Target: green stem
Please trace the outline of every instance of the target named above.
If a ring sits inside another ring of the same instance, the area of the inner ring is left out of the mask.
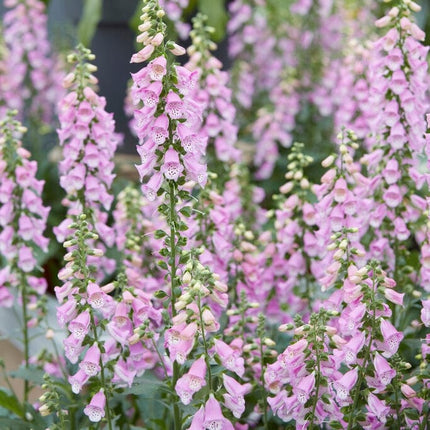
[[[156,343],[153,337],[152,336],[151,340],[154,347],[160,360],[161,365],[162,365],[165,377],[167,378],[168,374],[167,369],[165,365],[164,361],[160,353]]]
[[[367,364],[370,358],[371,346],[373,338],[372,334],[375,329],[376,325],[376,316],[375,293],[375,279],[373,279],[371,290],[371,306],[373,311],[370,330],[368,334],[369,338],[368,344],[366,346],[365,354],[362,365],[359,368],[359,376],[355,388],[355,392],[353,404],[348,422],[348,426],[347,430],[351,430],[355,423],[356,413],[360,396],[362,392],[360,387],[365,376],[366,372]]]
[[[198,295],[197,302],[198,300],[198,305],[200,320],[201,331],[203,342],[204,349],[205,353],[205,360],[207,368],[208,374],[208,387],[210,392],[212,392],[212,380],[211,369],[207,344],[204,327],[203,315],[200,295]]]
[[[312,429],[314,425],[313,423],[315,416],[316,408],[318,400],[319,390],[320,386],[321,366],[320,362],[319,347],[318,349],[319,342],[318,342],[316,330],[314,328],[313,332],[314,336],[313,342],[315,347],[316,365],[317,368],[315,384],[316,387],[312,409],[310,421],[310,429]],[[320,323],[318,321],[318,328]]]
[[[395,403],[395,407],[397,419],[397,428],[400,429],[402,428],[401,425],[400,403],[399,401],[398,390],[399,385],[398,383],[398,379],[397,374],[394,380],[394,387]]]
[[[176,274],[177,270],[176,261],[176,227],[177,221],[176,204],[176,189],[174,181],[169,181],[170,218],[170,256],[169,261],[170,265],[171,295],[171,301],[172,317],[176,316],[177,313],[175,308],[176,298]],[[181,421],[182,421],[178,403],[175,398],[173,401],[174,421],[174,427],[176,430],[180,430],[182,426]],[[173,364],[172,387],[172,393],[179,377],[179,366],[176,359]]]
[[[113,430],[110,411],[109,402],[110,393],[106,386],[105,371],[103,361],[101,356],[99,362],[101,367],[100,374],[101,382],[104,392],[106,399],[106,417],[108,424],[109,430]],[[97,333],[97,329],[94,318],[93,314],[90,310],[91,326],[93,329],[93,335],[96,343],[99,345],[98,335]]]
[[[266,391],[265,386],[265,382],[264,377],[265,373],[264,362],[263,341],[263,337],[260,337],[260,350],[261,370],[260,381],[262,386],[263,408],[263,424],[265,429],[268,430],[268,423],[267,410],[268,408]]]
[[[24,356],[25,368],[28,369],[29,367],[29,336],[27,322],[28,324],[27,303],[28,305],[27,294],[27,283],[24,275],[21,272],[20,280],[21,284],[22,298],[21,297],[22,305],[23,326],[22,328],[23,332],[24,346]],[[28,396],[30,389],[30,385],[28,379],[24,379],[24,388],[23,399],[24,403],[28,403]]]

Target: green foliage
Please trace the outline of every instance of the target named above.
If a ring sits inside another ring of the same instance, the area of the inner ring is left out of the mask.
[[[82,14],[81,19],[78,26],[78,31],[77,33],[79,42],[83,44],[84,46],[89,47],[96,31],[97,26],[101,19],[103,6],[103,0],[85,0]]]
[[[200,12],[207,16],[208,20],[207,24],[215,29],[213,35],[213,39],[218,42],[224,38],[226,29],[226,25],[228,18],[225,6],[224,0],[199,0],[198,5]]]
[[[25,414],[23,407],[15,395],[11,394],[4,388],[0,386],[0,406],[11,412],[20,418],[24,418]],[[5,428],[2,425],[1,428]],[[0,423],[1,425],[1,420]]]

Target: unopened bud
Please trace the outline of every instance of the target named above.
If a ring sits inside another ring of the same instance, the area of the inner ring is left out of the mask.
[[[186,271],[183,276],[182,278],[182,282],[187,285],[191,282],[192,278],[191,274],[189,273],[191,272]]]
[[[276,344],[272,339],[268,338],[264,338],[263,341],[265,345],[269,347],[273,347],[277,345]]]
[[[279,326],[278,330],[281,332],[286,332],[292,330],[294,327],[294,325],[290,323],[286,323],[288,324],[283,324]]]
[[[48,339],[53,339],[55,335],[54,331],[52,329],[48,329],[46,332],[45,337]]]

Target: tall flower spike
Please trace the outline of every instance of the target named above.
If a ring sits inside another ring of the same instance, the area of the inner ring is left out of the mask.
[[[191,80],[193,73],[184,67],[171,65],[166,59],[169,51],[175,55],[185,53],[170,41],[165,42],[164,37],[166,27],[162,20],[164,13],[156,1],[150,0],[143,9],[142,22],[140,28],[142,32],[137,39],[138,43],[143,43],[144,48],[132,57],[131,62],[141,62],[149,60],[148,64],[138,72],[132,75],[133,83],[131,90],[131,98],[135,105],[135,131],[140,143],[138,151],[141,156],[142,164],[137,166],[141,179],[144,183],[157,172],[161,172],[167,181],[175,181],[192,180],[204,186],[205,179],[199,177],[205,174],[206,166],[203,157],[205,151],[190,151],[186,154],[184,148],[190,148],[190,136],[198,139],[203,107],[198,101],[195,94],[190,90]],[[144,192],[150,191],[145,188]]]
[[[108,211],[114,198],[110,192],[114,177],[113,170],[114,166],[113,157],[121,138],[115,131],[115,124],[112,115],[105,111],[106,100],[95,93],[92,87],[97,81],[93,73],[97,68],[88,62],[94,60],[94,55],[87,49],[80,45],[76,52],[68,55],[68,61],[75,65],[75,70],[65,78],[69,92],[59,103],[59,112],[60,126],[58,133],[64,157],[59,166],[60,176],[60,185],[65,189],[67,196],[64,202],[68,208],[68,215],[85,213],[91,217],[94,229],[102,239],[105,245],[112,246],[114,242],[113,232],[107,224]],[[62,224],[54,229],[58,239],[61,243],[68,233],[67,225],[71,221],[66,219]],[[114,262],[105,258],[100,273],[99,278],[112,271]]]
[[[216,48],[216,44],[210,39],[214,29],[207,25],[207,16],[198,13],[193,19],[193,29],[190,33],[192,44],[187,51],[190,57],[186,67],[199,74],[199,80],[195,90],[200,102],[204,104],[204,116],[202,128],[198,133],[193,134],[183,127],[178,130],[180,134],[187,130],[188,134],[187,138],[182,141],[186,151],[192,153],[199,150],[204,152],[209,144],[208,155],[212,155],[214,150],[215,159],[213,160],[214,164],[217,159],[228,163],[239,162],[241,153],[236,146],[238,128],[235,122],[236,110],[232,103],[232,91],[228,86],[229,76],[227,72],[221,70],[222,63],[210,54]]]
[[[42,298],[47,287],[46,280],[37,276],[40,271],[36,257],[38,248],[47,253],[48,247],[48,240],[43,234],[46,226],[49,209],[43,206],[41,195],[45,183],[36,179],[37,163],[30,160],[30,153],[22,147],[20,138],[26,129],[14,118],[18,112],[8,111],[0,122],[0,257],[2,264],[0,271],[0,306],[12,307],[16,296],[20,304],[23,328],[24,356],[25,366],[29,367],[29,345],[30,307],[39,311],[33,322],[38,323],[42,315],[46,310]],[[28,399],[29,386],[26,381],[24,391],[24,400]]]
[[[29,115],[33,120],[37,119],[47,124],[52,124],[55,115],[56,105],[64,92],[61,85],[61,76],[59,62],[52,53],[48,37],[47,18],[45,4],[38,0],[10,0],[4,2],[8,9],[3,17],[5,46],[8,52],[1,60],[0,73],[0,113],[2,117],[6,109],[18,109],[21,120],[27,120]]]

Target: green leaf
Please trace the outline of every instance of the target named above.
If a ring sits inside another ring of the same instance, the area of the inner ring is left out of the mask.
[[[37,385],[42,385],[44,381],[43,379],[44,373],[41,369],[20,367],[18,370],[10,372],[11,377],[26,380],[31,382]]]
[[[0,428],[4,430],[24,430],[31,429],[33,428],[31,424],[21,420],[17,420],[9,418],[6,418],[0,417]]]
[[[190,217],[191,215],[191,208],[190,206],[186,206],[180,209],[180,213],[184,215],[186,217]]]
[[[154,295],[157,299],[161,299],[167,297],[167,293],[165,291],[161,290],[157,290],[154,294]]]
[[[166,232],[163,232],[165,231],[158,229],[160,230],[156,230],[154,234],[154,238],[159,239],[164,238],[162,237],[166,236]]]
[[[97,26],[101,19],[102,14],[103,0],[84,0],[84,5],[82,15],[78,27],[78,39],[84,46],[89,47],[96,31]]]
[[[222,40],[225,36],[226,24],[228,19],[225,7],[224,0],[199,0],[198,4],[200,12],[204,13],[208,18],[207,24],[215,29],[215,31],[213,34],[213,39],[218,42]]]
[[[25,413],[23,407],[15,396],[7,392],[4,388],[0,387],[0,406],[3,407],[13,413],[19,417],[24,418]],[[1,425],[0,428],[4,428]]]
[[[158,262],[158,266],[163,269],[166,270],[168,270],[168,267],[165,261],[161,260],[159,261]]]

